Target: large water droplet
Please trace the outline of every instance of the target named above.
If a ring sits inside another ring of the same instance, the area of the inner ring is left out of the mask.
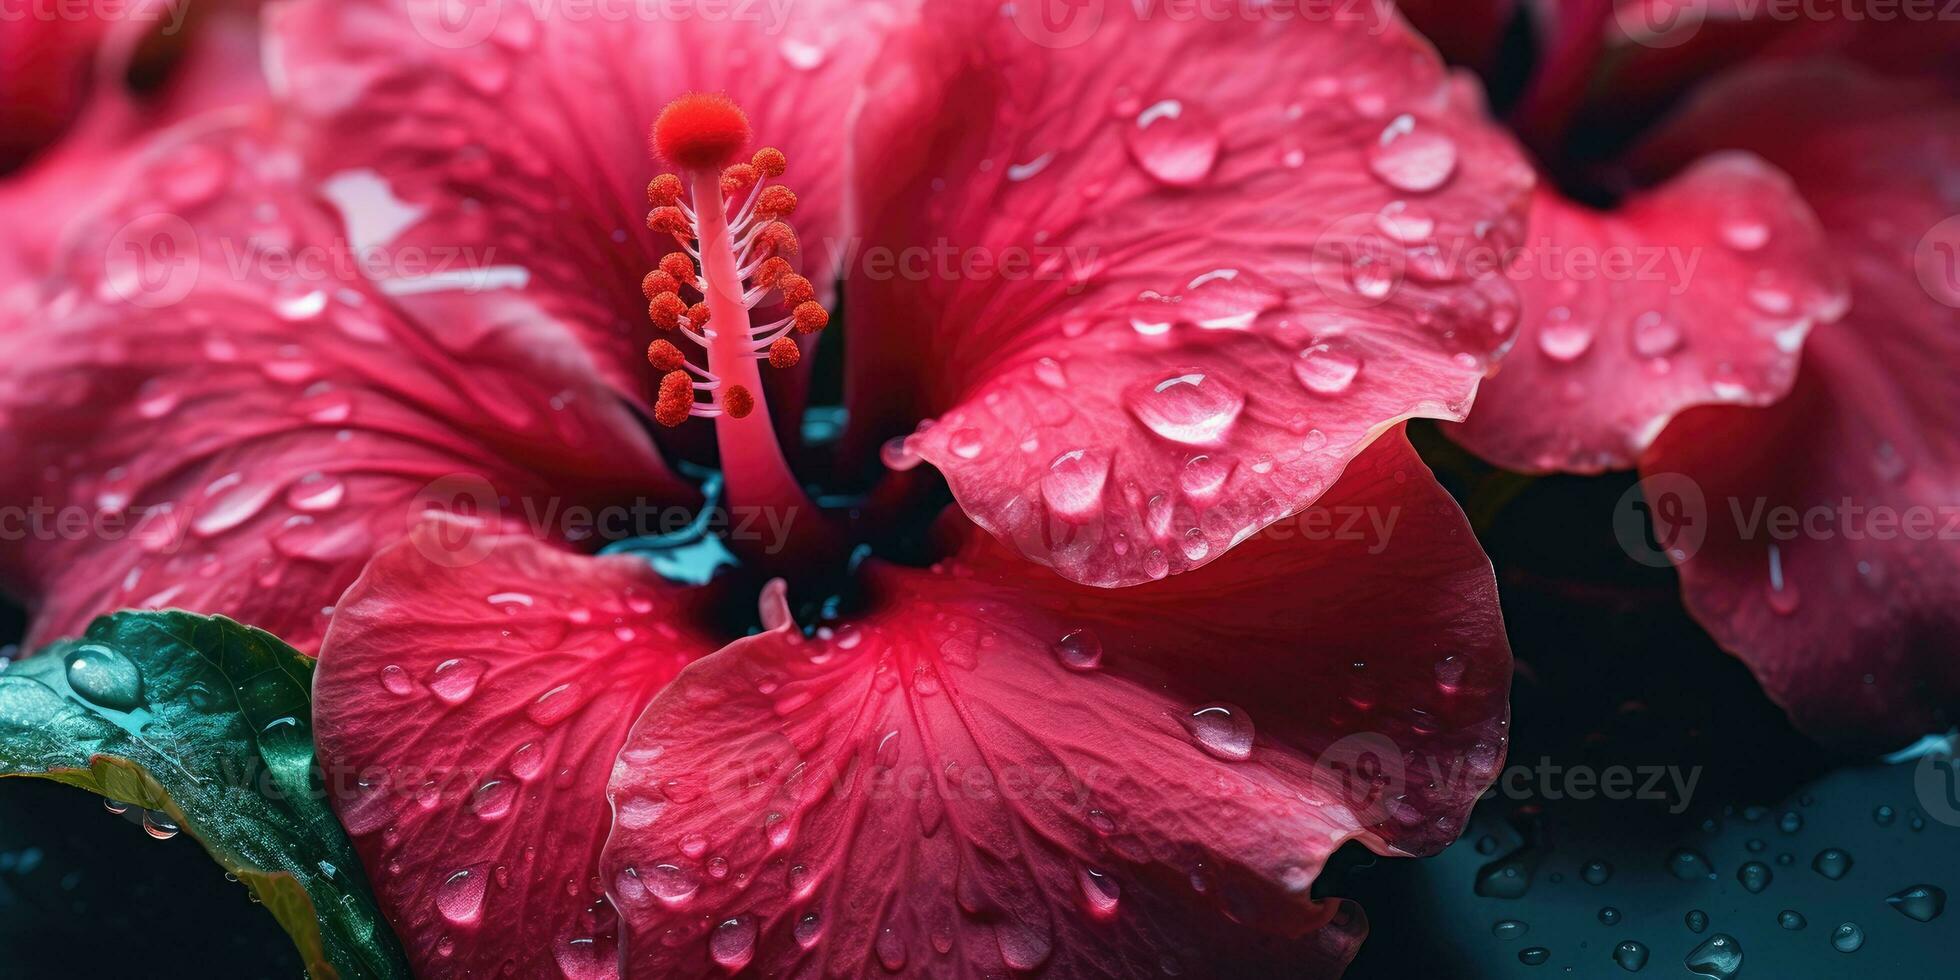
[[[1685,965],[1690,972],[1717,980],[1732,980],[1741,969],[1743,962],[1743,951],[1735,938],[1726,934],[1716,934],[1692,950],[1685,959]]]
[[[743,915],[724,920],[715,927],[709,938],[710,954],[716,963],[731,971],[739,971],[753,959],[758,928],[756,922],[751,916]]]
[[[158,810],[145,810],[143,814],[142,825],[146,834],[154,839],[161,840],[169,840],[179,835],[181,829],[168,814]]]
[[[65,660],[67,681],[77,694],[94,704],[117,711],[131,711],[143,704],[143,678],[139,666],[117,650],[95,644],[84,644],[68,654]]]
[[[1403,191],[1417,193],[1433,191],[1447,182],[1456,170],[1458,159],[1456,143],[1433,125],[1406,114],[1396,118],[1383,130],[1375,144],[1370,147],[1368,160],[1371,171],[1386,184]]]
[[[1770,868],[1761,862],[1752,861],[1744,864],[1738,869],[1737,880],[1747,890],[1752,893],[1760,893],[1768,887],[1773,877]]]
[[[1707,879],[1714,875],[1713,869],[1707,858],[1699,852],[1688,848],[1679,848],[1672,853],[1669,860],[1669,869],[1678,878],[1685,880]]]
[[[1126,407],[1136,419],[1158,436],[1176,442],[1195,445],[1214,445],[1221,441],[1237,419],[1245,404],[1245,395],[1213,373],[1192,370],[1140,383],[1131,387],[1125,394]]]
[[[1538,335],[1538,346],[1544,355],[1556,361],[1567,362],[1576,360],[1589,350],[1594,338],[1594,332],[1588,324],[1575,319],[1569,308],[1558,307],[1548,313]]]
[[[1921,922],[1930,922],[1942,914],[1946,896],[1942,888],[1926,884],[1917,884],[1901,890],[1887,897],[1886,903],[1909,918]]]
[[[670,907],[679,907],[688,903],[700,889],[698,879],[689,871],[674,863],[660,863],[644,878],[646,889],[659,900]]]
[[[467,658],[453,658],[444,661],[437,666],[427,682],[431,691],[448,704],[458,704],[466,700],[473,694],[485,668],[482,662]]]
[[[1634,940],[1625,940],[1616,946],[1612,955],[1614,962],[1627,972],[1640,972],[1647,964],[1651,955],[1646,946]]]
[[[487,875],[468,869],[463,869],[453,873],[439,885],[435,899],[438,912],[449,922],[459,925],[473,924],[480,919],[487,883]]]
[[[1119,902],[1120,888],[1116,881],[1097,869],[1084,866],[1078,869],[1078,878],[1085,902],[1091,914],[1100,919],[1107,919],[1114,916]]]
[[[1837,848],[1828,848],[1818,853],[1813,861],[1813,869],[1818,873],[1832,880],[1842,879],[1849,871],[1853,863],[1850,855],[1844,850]]]
[[[1849,953],[1854,952],[1861,948],[1865,940],[1865,934],[1861,927],[1852,922],[1843,922],[1833,930],[1831,941],[1834,948],[1843,953]]]
[[[1134,125],[1126,130],[1126,143],[1132,158],[1150,176],[1166,185],[1184,187],[1196,185],[1208,177],[1217,159],[1221,142],[1216,124],[1200,109],[1175,99],[1166,99],[1146,107],[1137,115]]]
[[[1071,670],[1080,671],[1091,671],[1099,668],[1103,653],[1102,642],[1093,630],[1085,628],[1068,632],[1052,645],[1053,652],[1062,665]]]
[[[1060,455],[1053,460],[1041,483],[1042,496],[1051,512],[1065,520],[1084,521],[1098,514],[1102,507],[1102,497],[1108,474],[1108,458],[1093,450],[1074,450]]]
[[[1249,716],[1241,709],[1222,703],[1212,703],[1193,710],[1184,720],[1185,726],[1199,746],[1213,756],[1230,761],[1243,761],[1251,755],[1254,738],[1254,728]]]
[[[1324,343],[1303,349],[1292,365],[1298,381],[1311,392],[1329,396],[1341,394],[1349,389],[1362,369],[1362,361],[1358,358],[1334,349]]]

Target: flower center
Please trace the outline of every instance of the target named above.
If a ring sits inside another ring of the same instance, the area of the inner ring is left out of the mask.
[[[672,428],[695,416],[713,418],[731,505],[787,508],[784,519],[816,513],[788,468],[770,422],[760,380],[760,364],[787,369],[802,360],[797,337],[823,329],[829,319],[809,280],[793,269],[801,247],[786,218],[796,209],[797,196],[785,186],[769,183],[784,173],[788,162],[780,150],[765,147],[740,163],[751,136],[748,118],[733,101],[719,94],[688,94],[671,102],[654,122],[650,142],[653,154],[679,171],[657,175],[648,185],[648,227],[675,237],[681,250],[665,255],[641,283],[653,324],[666,335],[649,344],[647,359],[662,375],[655,407],[655,421]],[[757,307],[778,311],[776,317],[758,325],[750,316]]]

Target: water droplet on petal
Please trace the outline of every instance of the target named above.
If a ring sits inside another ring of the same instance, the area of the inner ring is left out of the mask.
[[[427,681],[430,690],[448,704],[457,704],[466,700],[473,694],[485,668],[482,662],[467,658],[452,658],[439,664]]]
[[[1103,505],[1102,497],[1108,474],[1108,459],[1097,451],[1077,449],[1057,456],[1052,462],[1041,483],[1042,496],[1052,513],[1066,520],[1083,521],[1099,513]]]
[[[724,920],[715,927],[709,938],[710,953],[714,961],[725,969],[737,971],[745,967],[753,958],[758,928],[755,920],[751,916],[743,915]]]
[[[1370,147],[1368,159],[1371,172],[1389,186],[1411,193],[1425,193],[1442,187],[1456,171],[1458,152],[1455,142],[1432,124],[1419,121],[1413,116],[1405,114],[1396,118],[1383,130],[1375,144]]]
[[[1100,919],[1107,919],[1114,916],[1119,902],[1120,888],[1116,882],[1101,871],[1084,866],[1078,869],[1078,878],[1085,901],[1091,914]]]
[[[1363,368],[1360,359],[1336,350],[1323,343],[1303,349],[1292,365],[1298,381],[1311,392],[1328,396],[1339,395],[1349,389]]]
[[[1242,761],[1250,757],[1254,740],[1254,728],[1249,716],[1241,709],[1222,703],[1212,703],[1193,710],[1184,720],[1184,725],[1199,746],[1213,756],[1230,761]]]
[[[1126,407],[1136,419],[1158,436],[1176,442],[1195,445],[1214,445],[1221,441],[1239,416],[1245,404],[1245,396],[1215,374],[1193,370],[1133,385],[1125,394]]]
[[[1569,362],[1576,360],[1589,350],[1594,338],[1594,331],[1583,322],[1574,320],[1570,308],[1558,307],[1549,312],[1538,336],[1538,346],[1544,355],[1556,361]]]
[[[474,924],[480,918],[488,880],[484,874],[467,869],[454,872],[438,886],[436,898],[437,911],[449,922],[460,925]]]
[[[1168,186],[1187,187],[1201,183],[1209,176],[1219,154],[1221,142],[1217,126],[1204,111],[1175,99],[1166,99],[1144,108],[1136,117],[1134,125],[1126,130],[1126,143],[1133,160],[1151,177]]]
[[[1661,312],[1651,310],[1641,314],[1633,321],[1630,342],[1635,353],[1644,358],[1659,358],[1671,354],[1680,349],[1683,343],[1683,335],[1673,320]]]
[[[1052,645],[1052,650],[1059,661],[1068,669],[1078,671],[1091,671],[1099,668],[1103,653],[1101,642],[1095,631],[1085,628],[1068,632]]]

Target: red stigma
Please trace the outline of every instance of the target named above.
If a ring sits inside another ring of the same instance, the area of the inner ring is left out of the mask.
[[[680,287],[680,283],[676,281],[674,277],[663,271],[657,269],[650,272],[643,278],[642,285],[643,296],[650,301],[662,293],[676,293]]]
[[[742,110],[726,95],[715,93],[690,93],[672,101],[662,111],[652,128],[651,145],[656,155],[680,168],[691,170],[718,170],[735,160],[747,144],[751,134],[749,122]]]
[[[768,352],[768,362],[772,368],[783,369],[795,366],[800,360],[800,350],[794,341],[787,335],[776,339],[770,346]]]
[[[650,364],[663,374],[680,370],[685,362],[685,355],[673,344],[663,339],[653,340],[647,350],[647,356]]]
[[[749,415],[755,407],[755,401],[753,396],[746,387],[739,385],[730,386],[724,395],[723,404],[728,414],[735,419],[742,419]]]
[[[689,418],[693,407],[693,388],[691,379],[685,371],[675,370],[664,375],[661,380],[655,410],[655,420],[665,427],[676,427]]]
[[[653,297],[649,304],[649,317],[656,327],[663,330],[673,330],[679,328],[681,315],[686,311],[686,306],[677,294],[670,292],[663,292]]]
[[[792,314],[796,329],[802,333],[812,333],[823,329],[828,323],[829,317],[827,311],[819,304],[813,301],[806,301],[795,307]]]

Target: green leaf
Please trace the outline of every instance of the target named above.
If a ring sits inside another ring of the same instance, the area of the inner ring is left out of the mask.
[[[291,936],[313,978],[390,978],[410,976],[401,948],[376,908],[356,855],[326,801],[313,753],[310,702],[312,661],[269,634],[226,619],[175,612],[130,612],[97,619],[81,640],[60,641],[0,672],[0,775],[48,778],[166,814],[252,891]]]

